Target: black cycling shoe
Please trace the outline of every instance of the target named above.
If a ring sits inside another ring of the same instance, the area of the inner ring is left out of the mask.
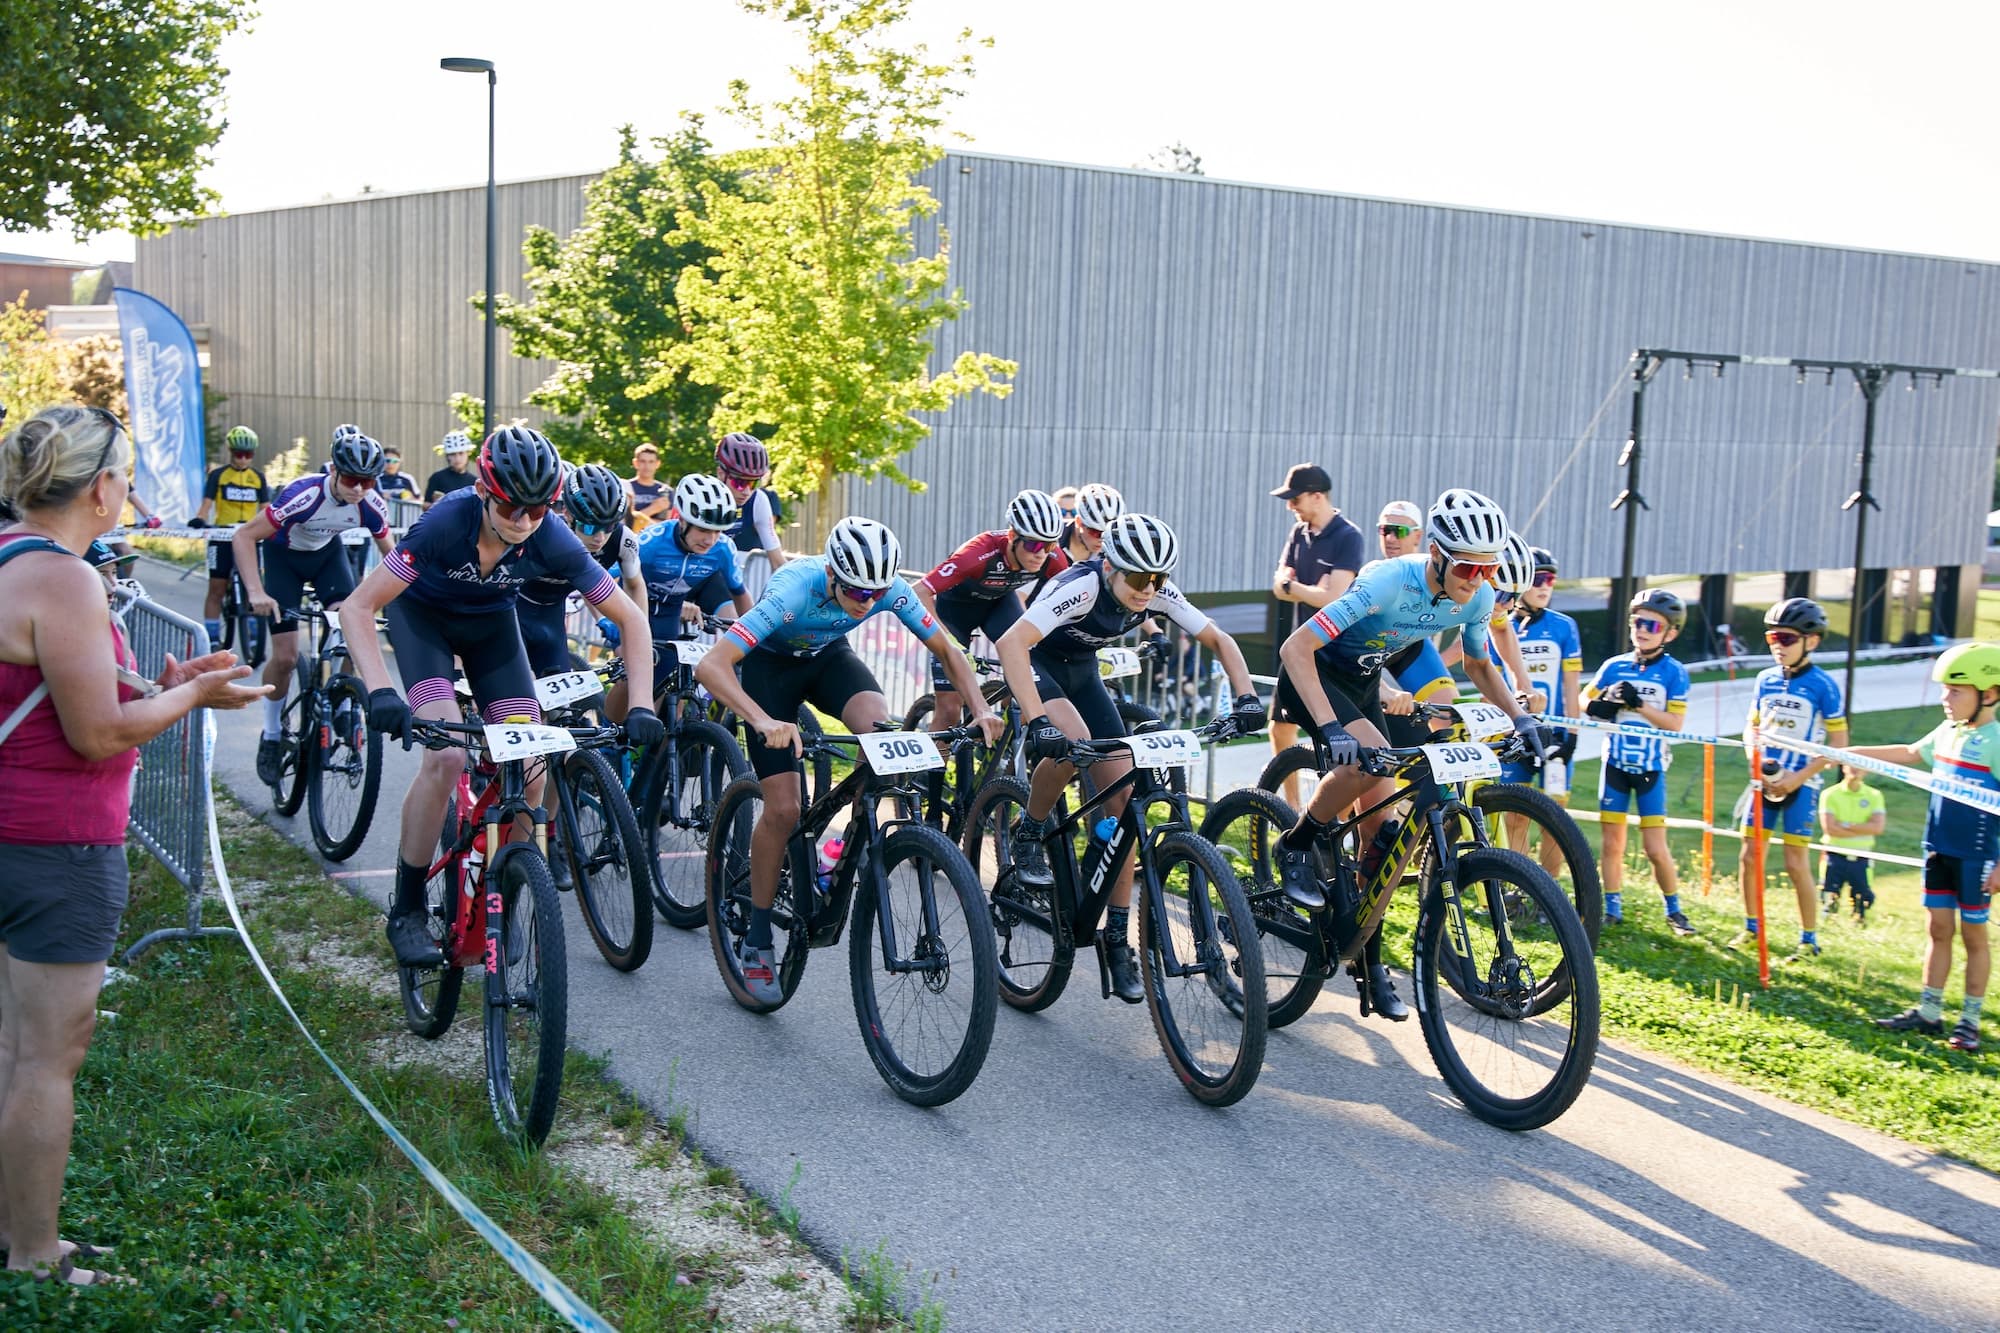
[[[1112,994],[1129,1004],[1137,1004],[1143,1001],[1144,995],[1135,953],[1130,945],[1121,943],[1106,946],[1106,962],[1110,974]]]
[[[426,926],[426,911],[419,909],[388,918],[386,933],[399,967],[424,969],[441,967],[444,961],[442,953]]]
[[[1409,1019],[1410,1010],[1400,998],[1395,988],[1390,971],[1385,965],[1378,964],[1369,969],[1368,991],[1372,1011],[1391,1021],[1400,1022]]]
[[[1926,1019],[1917,1007],[1913,1006],[1898,1014],[1874,1020],[1876,1027],[1892,1031],[1914,1031],[1933,1036],[1942,1035],[1944,1029],[1942,1019]]]
[[[569,857],[556,848],[552,848],[549,860],[554,887],[560,892],[571,892],[574,888],[574,884]]]
[[[1053,830],[1049,824],[1032,820],[1024,814],[1011,828],[1011,863],[1018,879],[1026,886],[1044,889],[1053,888],[1054,878],[1046,850],[1040,840]]]
[[[288,754],[289,746],[283,738],[261,737],[259,743],[255,764],[256,774],[260,782],[272,787],[278,786],[283,776],[283,766]]]
[[[1324,892],[1313,872],[1312,857],[1308,851],[1296,851],[1280,843],[1278,847],[1278,856],[1282,891],[1290,903],[1306,911],[1318,911],[1326,905]]]

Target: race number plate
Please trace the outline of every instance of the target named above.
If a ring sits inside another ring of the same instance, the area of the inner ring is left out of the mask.
[[[1186,767],[1199,759],[1202,751],[1201,740],[1193,731],[1184,730],[1144,732],[1127,738],[1134,765],[1142,768],[1159,769]]]
[[[545,712],[562,707],[576,701],[593,697],[602,692],[602,683],[593,671],[572,671],[539,678],[536,682],[537,699]]]
[[[575,739],[567,729],[530,723],[487,724],[484,731],[488,751],[493,761],[502,762],[529,758],[537,755],[567,752],[576,749]]]
[[[936,746],[927,734],[911,732],[895,733],[866,733],[858,738],[870,769],[879,775],[917,772],[944,768],[944,761]]]
[[[1130,648],[1102,648],[1097,653],[1101,679],[1120,679],[1138,676],[1140,669],[1138,653]]]
[[[1510,734],[1513,729],[1512,721],[1504,710],[1490,703],[1475,702],[1453,705],[1453,710],[1465,726],[1468,736],[1476,740],[1486,740]]]
[[[1421,746],[1429,760],[1433,777],[1438,782],[1447,784],[1479,779],[1496,778],[1500,773],[1500,762],[1492,750],[1483,745],[1470,743],[1446,743]]]
[[[671,643],[681,667],[692,668],[702,660],[713,645],[691,640],[676,640]]]

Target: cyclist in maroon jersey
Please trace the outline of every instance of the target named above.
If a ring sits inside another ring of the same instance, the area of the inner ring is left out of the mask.
[[[1063,527],[1055,499],[1038,490],[1023,490],[1007,507],[1008,528],[984,532],[967,541],[915,585],[916,598],[946,627],[961,645],[969,643],[975,630],[983,633],[993,645],[1024,612],[1019,589],[1054,576],[1068,567],[1069,561],[1058,547]],[[935,661],[932,682],[935,694],[934,727],[957,726],[962,702]]]

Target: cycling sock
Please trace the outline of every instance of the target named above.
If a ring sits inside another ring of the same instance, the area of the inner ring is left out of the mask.
[[[1281,836],[1280,844],[1288,850],[1299,852],[1307,851],[1326,829],[1328,825],[1314,817],[1308,809],[1291,829]]]
[[[1759,933],[1759,918],[1751,917],[1746,916],[1744,929],[1748,934],[1755,935]]]
[[[1923,987],[1921,991],[1917,1008],[1921,1016],[1928,1021],[1935,1022],[1941,1021],[1943,994],[1942,988]]]
[[[1816,944],[1816,931],[1810,930],[1802,930],[1800,939],[1802,944]]]
[[[758,949],[773,949],[772,908],[759,908],[752,906],[750,920],[745,939],[746,946]]]
[[[1105,931],[1107,943],[1114,947],[1128,942],[1130,907],[1110,907],[1107,912]]]
[[[1608,918],[1617,919],[1622,918],[1622,893],[1605,893],[1604,898],[1604,913]]]
[[[203,621],[204,627],[208,635],[211,647],[218,643],[221,637],[221,621],[217,619]]]
[[[282,737],[283,700],[279,699],[267,698],[263,701],[264,720],[262,734],[265,738],[276,739]]]
[[[426,909],[426,885],[428,877],[428,868],[404,863],[399,858],[396,869],[396,878],[391,916],[399,916]]]
[[[1976,1027],[1979,1025],[1983,1003],[1983,996],[1966,995],[1964,999],[1961,1017],[1962,1021]]]
[[[1372,969],[1383,965],[1382,953],[1383,949],[1381,932],[1379,928],[1368,940],[1364,949],[1364,961],[1368,968]]]
[[[1664,895],[1664,904],[1666,913],[1669,917],[1682,911],[1678,893]]]

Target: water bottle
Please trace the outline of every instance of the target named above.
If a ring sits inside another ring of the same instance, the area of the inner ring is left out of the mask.
[[[819,895],[824,898],[830,895],[833,873],[844,851],[844,839],[836,835],[828,838],[819,846],[816,884]]]
[[[1550,758],[1543,764],[1544,784],[1545,793],[1552,798],[1560,798],[1566,796],[1569,790],[1568,783],[1567,767],[1564,761],[1558,758]]]
[[[1105,816],[1095,823],[1092,829],[1092,839],[1099,849],[1109,843],[1118,825],[1118,820],[1111,816]]]
[[[463,880],[465,892],[470,895],[481,874],[486,853],[487,833],[485,828],[481,827],[476,833],[463,865]]]

